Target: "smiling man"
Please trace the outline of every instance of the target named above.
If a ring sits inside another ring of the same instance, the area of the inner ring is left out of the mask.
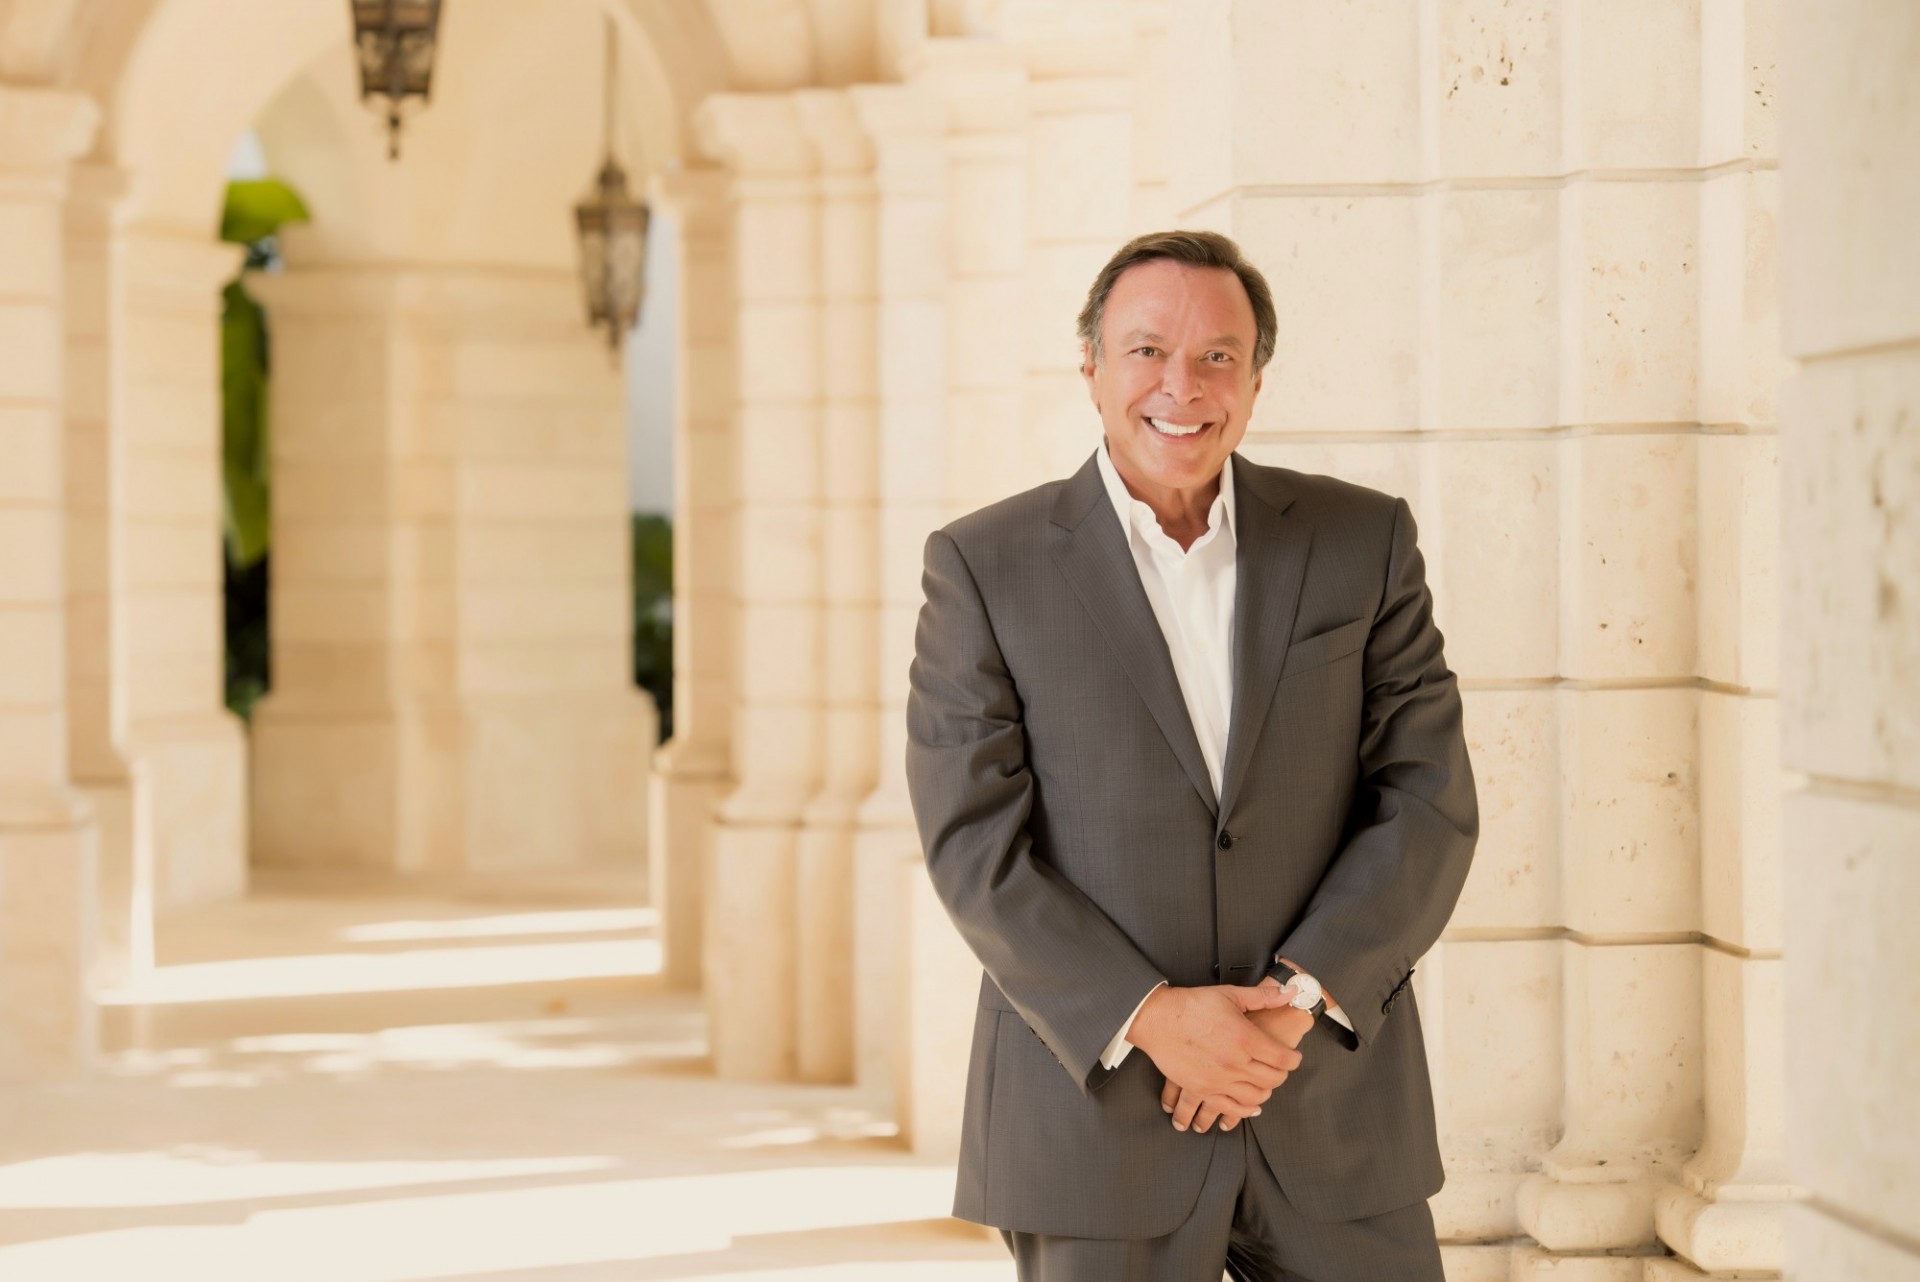
[[[1217,1282],[1221,1278],[1331,1282],[1441,1282],[1440,1258],[1426,1201],[1442,1180],[1421,1030],[1408,980],[1453,911],[1478,834],[1456,679],[1446,666],[1406,502],[1335,480],[1252,464],[1237,454],[1277,338],[1269,286],[1225,236],[1172,231],[1130,241],[1100,271],[1079,318],[1084,374],[1105,438],[1076,474],[973,513],[929,537],[908,715],[909,784],[933,885],[985,969],[971,1052],[956,1215],[1001,1228],[1028,1282]]]

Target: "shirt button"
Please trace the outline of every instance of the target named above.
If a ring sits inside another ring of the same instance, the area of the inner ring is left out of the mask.
[[[1223,851],[1230,850],[1234,842],[1234,836],[1229,832],[1223,830],[1219,835],[1217,841],[1218,848]]]

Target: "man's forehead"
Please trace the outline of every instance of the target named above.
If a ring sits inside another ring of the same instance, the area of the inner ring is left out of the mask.
[[[1250,298],[1238,276],[1228,268],[1189,264],[1160,258],[1130,267],[1116,279],[1107,299],[1104,328],[1119,329],[1130,342],[1136,332],[1147,337],[1162,337],[1178,316],[1195,308],[1224,312],[1220,319],[1250,335],[1257,327]]]

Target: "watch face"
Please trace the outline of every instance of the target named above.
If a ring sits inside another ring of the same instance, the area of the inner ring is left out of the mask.
[[[1301,1009],[1311,1009],[1320,1004],[1323,998],[1323,992],[1318,982],[1310,977],[1296,973],[1292,981],[1298,992],[1292,1003],[1294,1007]]]

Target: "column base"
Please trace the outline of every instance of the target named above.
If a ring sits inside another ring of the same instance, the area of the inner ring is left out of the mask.
[[[403,873],[519,870],[569,867],[592,862],[644,865],[648,825],[646,780],[656,721],[646,695],[630,688],[587,696],[529,698],[341,717],[285,706],[270,695],[255,708],[253,849],[260,864],[279,867],[380,869]]]
[[[241,722],[224,708],[190,716],[138,722],[130,730],[127,757],[135,785],[133,848],[151,850],[153,907],[157,910],[237,895],[245,891],[247,876],[247,734]]]
[[[150,845],[138,841],[137,801],[140,792],[131,778],[76,782],[75,789],[87,799],[95,819],[97,838],[95,890],[96,918],[95,948],[91,972],[95,988],[122,988],[153,967],[153,872]]]
[[[1613,1182],[1576,1182],[1547,1175],[1532,1175],[1522,1182],[1516,1199],[1521,1229],[1551,1252],[1574,1252],[1628,1249],[1653,1243],[1653,1214],[1654,1184],[1643,1177]]]
[[[96,829],[83,796],[53,788],[33,798],[8,797],[0,807],[0,1080],[53,1080],[82,1073],[93,1064],[98,1044],[97,1012],[90,993],[89,974],[94,950]]]
[[[796,1076],[796,939],[795,902],[798,829],[792,826],[722,823],[714,832],[713,857],[706,912],[704,973],[712,1058],[716,1075],[728,1081],[790,1081]]]
[[[1783,1268],[1785,1249],[1786,1202],[1775,1200],[1709,1200],[1683,1187],[1670,1185],[1660,1188],[1654,1202],[1655,1225],[1661,1241],[1706,1272],[1738,1272],[1744,1277],[1778,1272]]]
[[[730,786],[723,767],[683,765],[676,745],[670,743],[656,753],[649,785],[649,830],[648,851],[650,902],[657,915],[664,983],[676,991],[697,991],[702,983],[705,883],[710,862],[716,809]]]
[[[909,825],[864,822],[853,838],[853,943],[854,949],[853,1008],[854,1078],[882,1104],[895,1089],[896,1023],[901,1006],[906,932],[899,909],[901,868],[917,864],[925,877],[917,832]]]
[[[796,879],[797,1062],[800,1081],[826,1084],[852,1083],[855,1071],[854,923],[855,817],[857,805],[853,799],[823,796],[809,809],[798,840]]]
[[[896,1115],[904,1143],[918,1156],[956,1158],[960,1147],[963,1101],[981,980],[981,966],[958,933],[934,891],[921,858],[897,864],[897,900],[904,929],[903,966],[895,1049]]]
[[[1508,1278],[1514,1282],[1646,1282],[1653,1276],[1647,1267],[1657,1262],[1653,1257],[1616,1255],[1590,1256],[1561,1254],[1535,1246],[1517,1246],[1513,1250]]]

